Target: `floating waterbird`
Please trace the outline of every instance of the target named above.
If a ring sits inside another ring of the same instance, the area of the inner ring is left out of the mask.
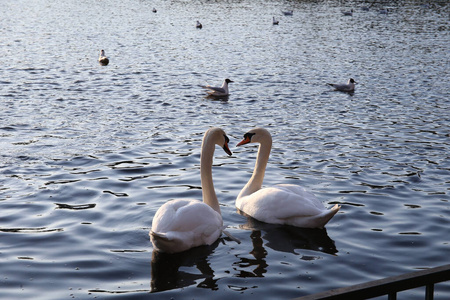
[[[282,11],[282,13],[286,16],[292,16],[293,14],[293,10],[288,10],[290,11]]]
[[[273,17],[273,25],[279,25],[279,20],[275,19],[275,17]]]
[[[101,50],[101,52],[99,56],[98,62],[103,66],[105,66],[109,64],[109,60],[105,55],[105,51],[103,50]]]
[[[196,28],[201,29],[202,28],[202,24],[198,21],[196,21]]]
[[[157,13],[157,9],[155,8],[153,8],[152,11],[153,13]]]
[[[347,84],[335,84],[329,83],[327,84],[335,88],[336,90],[344,92],[353,92],[355,89],[355,85],[356,83],[353,78],[350,78]]]
[[[215,149],[215,144],[221,146],[228,155],[232,154],[228,146],[229,140],[224,131],[219,128],[211,128],[204,135],[201,149],[200,164],[201,182],[203,198],[203,202],[192,199],[178,199],[169,201],[162,205],[157,211],[153,219],[150,234],[154,249],[160,252],[173,253],[181,252],[197,246],[213,244],[221,235],[224,228],[219,203],[214,188],[212,174],[213,157]]]
[[[353,9],[349,10],[351,11],[344,11],[341,13],[345,16],[352,16],[353,14]]]
[[[264,176],[272,145],[272,138],[270,134],[266,129],[260,128],[255,128],[246,133],[243,140],[236,145],[239,146],[250,143],[260,143],[256,161],[253,173],[250,179],[241,191],[238,196],[235,203],[238,209],[248,215],[260,221],[268,223],[289,225],[298,227],[313,228],[323,228],[328,221],[339,211],[340,207],[336,204],[329,210],[311,193],[307,191],[301,186],[290,184],[281,184],[265,188],[262,187]]]
[[[229,94],[228,84],[232,82],[234,82],[229,79],[225,79],[221,87],[213,87],[208,85],[206,86],[201,86],[206,89],[207,89],[207,93],[211,96],[221,97],[226,96],[230,95]]]

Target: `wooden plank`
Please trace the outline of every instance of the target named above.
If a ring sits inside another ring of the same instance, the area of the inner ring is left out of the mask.
[[[355,285],[353,286],[340,288],[298,298],[294,300],[337,300],[360,299],[369,299],[379,296],[391,294],[402,291],[419,287],[430,285],[436,283],[450,280],[450,264],[442,266],[428,269],[382,279]]]

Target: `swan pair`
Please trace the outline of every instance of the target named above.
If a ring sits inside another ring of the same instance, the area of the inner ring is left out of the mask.
[[[218,239],[224,230],[223,222],[217,197],[214,189],[212,177],[212,164],[215,145],[221,146],[227,154],[232,155],[228,147],[229,140],[225,132],[219,128],[211,128],[205,133],[202,144],[200,167],[203,198],[203,203],[197,200],[183,199],[174,200],[167,202],[158,209],[153,220],[150,236],[156,251],[174,253],[184,251],[197,246],[210,245]],[[272,139],[270,133],[262,128],[255,128],[246,133],[243,140],[236,145],[239,146],[250,143],[260,143],[256,162],[253,174],[236,199],[236,207],[246,214],[260,221],[268,223],[290,225],[300,227],[321,228],[337,213],[340,208],[337,204],[329,210],[312,194],[299,186],[290,184],[283,184],[266,188],[262,188],[264,176],[272,145]]]

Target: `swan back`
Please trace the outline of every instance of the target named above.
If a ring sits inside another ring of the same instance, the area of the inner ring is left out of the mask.
[[[197,200],[191,199],[177,199],[165,203],[157,212],[154,218],[150,236],[155,249],[162,252],[173,253],[184,251],[200,245],[211,245],[220,237],[223,224],[221,215],[209,206]]]

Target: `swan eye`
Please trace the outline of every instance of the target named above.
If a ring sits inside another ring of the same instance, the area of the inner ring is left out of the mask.
[[[244,135],[244,139],[248,139],[250,142],[252,138],[255,134],[256,133],[251,133],[249,132],[245,134]]]

